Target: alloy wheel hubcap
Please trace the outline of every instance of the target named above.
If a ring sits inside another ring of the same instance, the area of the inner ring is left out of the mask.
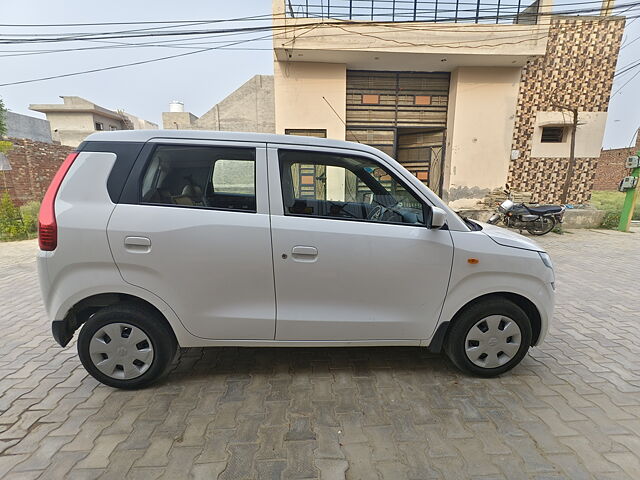
[[[474,364],[483,368],[494,368],[499,367],[507,363],[516,355],[520,348],[522,335],[518,324],[508,317],[501,315],[492,315],[479,320],[469,331],[465,339],[465,352],[469,360]]]
[[[154,352],[152,343],[144,331],[137,327],[126,323],[111,323],[96,331],[90,341],[89,352],[91,359],[96,368],[104,374],[112,378],[126,380],[138,377],[146,372],[150,367],[154,358]]]

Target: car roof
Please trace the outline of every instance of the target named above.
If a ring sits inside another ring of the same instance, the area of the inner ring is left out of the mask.
[[[290,135],[283,135],[263,133],[235,132],[198,130],[116,130],[118,131],[100,132],[94,133],[85,138],[86,143],[96,141],[105,142],[145,142],[156,139],[187,140],[213,140],[285,144],[304,146],[314,146],[340,148],[369,152],[379,155],[380,151],[373,147],[363,144],[353,142],[313,137]]]

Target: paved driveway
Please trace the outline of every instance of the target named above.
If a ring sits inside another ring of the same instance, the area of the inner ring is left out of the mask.
[[[246,478],[453,479],[557,479],[561,478],[640,479],[640,275],[640,234],[578,231],[541,238],[556,263],[559,293],[556,318],[545,345],[535,349],[512,373],[491,381],[461,376],[444,357],[429,355],[417,348],[292,349],[185,349],[176,370],[161,384],[141,392],[117,391],[99,384],[86,374],[76,357],[75,344],[63,350],[53,342],[39,297],[33,257],[35,241],[0,245],[0,477],[9,479],[168,478],[242,479]]]

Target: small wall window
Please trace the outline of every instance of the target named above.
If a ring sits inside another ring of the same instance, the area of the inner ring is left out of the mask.
[[[321,138],[327,138],[327,133],[326,129],[285,129],[285,134],[288,135],[301,136],[305,136]]]
[[[376,105],[380,103],[380,95],[376,94],[363,94],[362,97],[362,104]]]
[[[565,128],[556,126],[552,127],[542,127],[541,143],[563,143],[564,139],[564,132]]]
[[[111,131],[115,131],[118,130],[118,127],[114,125],[110,125],[109,128]]]
[[[103,131],[104,129],[104,124],[101,122],[95,122],[95,130],[99,131]]]

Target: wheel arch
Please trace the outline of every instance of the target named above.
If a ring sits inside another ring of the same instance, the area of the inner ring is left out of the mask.
[[[532,333],[531,346],[536,345],[540,336],[542,328],[542,320],[540,312],[533,302],[522,295],[516,293],[515,292],[494,292],[481,295],[469,301],[460,308],[456,312],[451,319],[440,324],[433,337],[429,346],[429,350],[435,353],[440,352],[449,332],[451,328],[457,320],[467,309],[476,304],[494,298],[500,298],[508,300],[520,307],[525,312],[531,323]]]
[[[52,323],[52,332],[57,343],[64,347],[69,343],[75,333],[93,314],[101,309],[112,305],[125,303],[134,304],[150,311],[163,321],[172,333],[177,343],[176,333],[171,323],[163,312],[151,302],[140,297],[131,294],[118,292],[94,294],[84,298],[73,305],[67,312],[65,316],[62,320],[54,320]]]

